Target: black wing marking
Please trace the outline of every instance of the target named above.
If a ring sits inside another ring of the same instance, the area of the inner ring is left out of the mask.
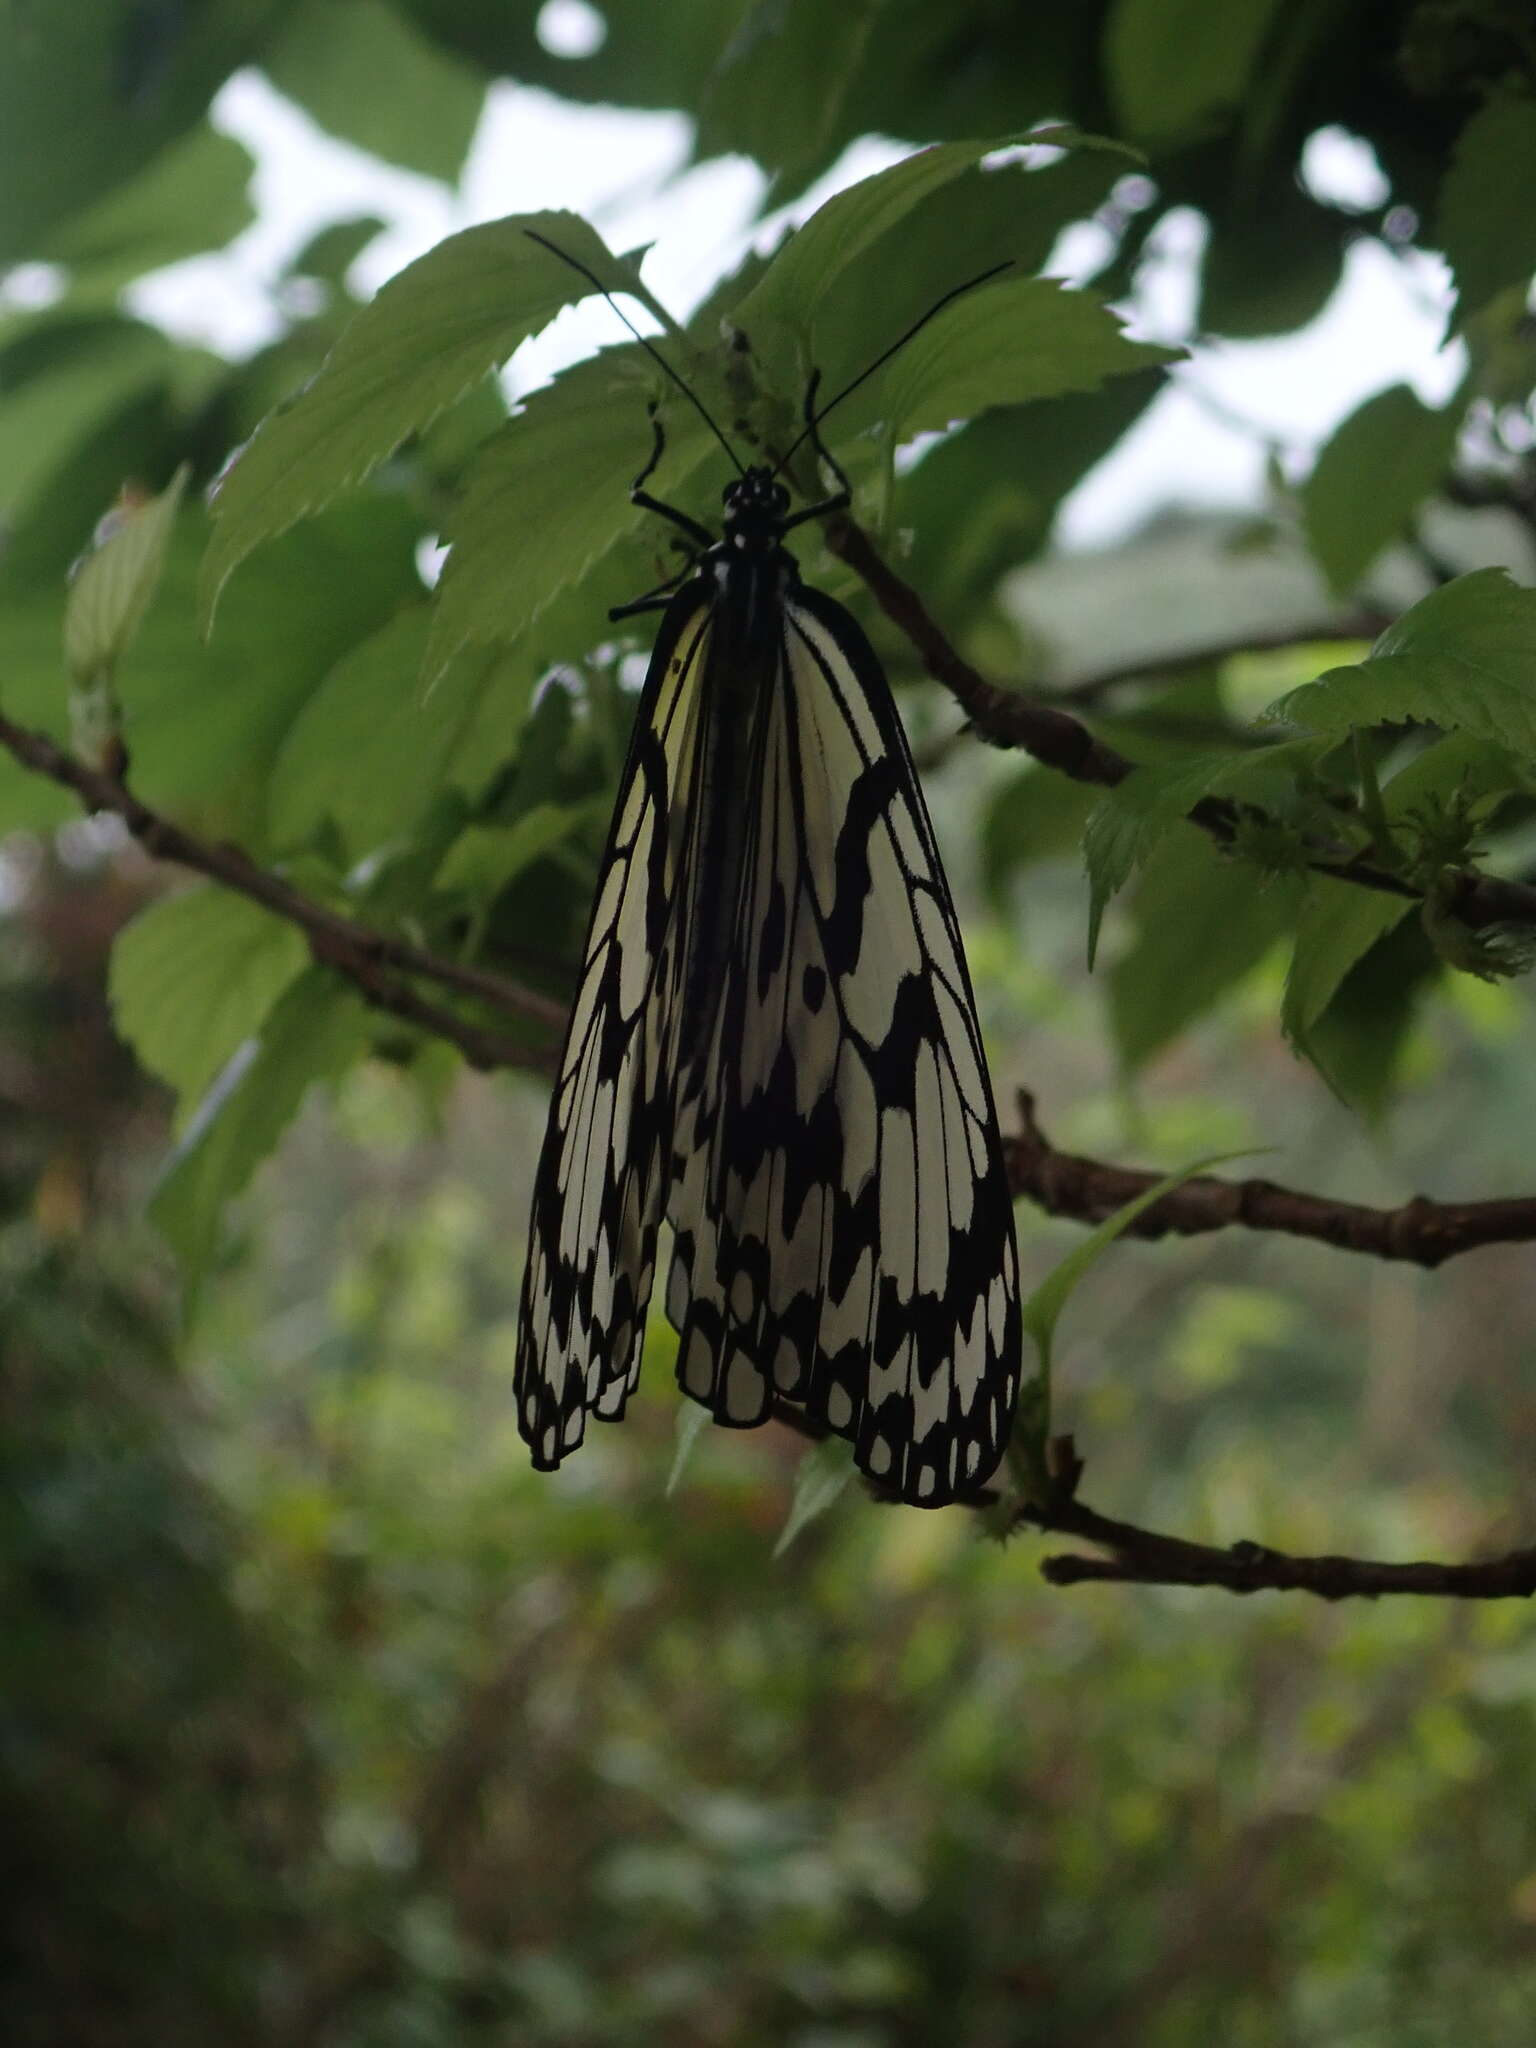
[[[677,1238],[666,1309],[680,1333],[679,1380],[722,1423],[749,1427],[765,1418],[775,1392],[851,1443],[859,1466],[902,1499],[935,1506],[989,1478],[1006,1441],[1018,1390],[1021,1329],[1011,1198],[960,933],[910,753],[881,669],[857,622],[830,598],[799,588],[784,604],[777,681],[758,709],[735,940],[710,1051],[678,1106],[667,1213]]]

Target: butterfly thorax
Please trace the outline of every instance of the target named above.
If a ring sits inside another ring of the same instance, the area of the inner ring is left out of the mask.
[[[779,678],[784,657],[785,601],[800,583],[796,562],[781,540],[789,503],[788,493],[767,468],[751,468],[724,492],[723,538],[702,557],[699,570],[713,583],[707,647],[701,678],[703,733],[689,809],[695,828],[695,894],[687,909],[687,959],[680,1019],[680,1072],[712,1057],[715,1000],[727,980],[724,970],[748,856],[749,813],[742,792],[753,786],[754,758],[765,728],[765,708]]]

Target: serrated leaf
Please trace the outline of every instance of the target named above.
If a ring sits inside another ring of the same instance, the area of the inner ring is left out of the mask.
[[[1221,797],[1275,811],[1293,803],[1299,778],[1314,768],[1331,743],[1303,740],[1270,747],[1188,753],[1171,762],[1142,765],[1101,799],[1084,829],[1083,848],[1091,887],[1087,957],[1092,968],[1105,907],[1136,870],[1205,797]]]
[[[1021,403],[1096,388],[1110,377],[1176,360],[1183,352],[1128,340],[1115,317],[1090,293],[1071,290],[1053,280],[1005,277],[948,305],[901,350],[881,376],[877,406],[901,439],[980,413],[989,407]]]
[[[407,15],[380,0],[325,0],[325,5],[292,9],[281,33],[263,56],[263,66],[279,89],[309,111],[324,129],[379,157],[451,183],[458,179],[477,125],[485,93],[485,76],[418,31]]]
[[[328,971],[313,967],[286,991],[269,1015],[258,1037],[249,1038],[227,1063],[192,1116],[152,1199],[149,1214],[175,1250],[182,1269],[189,1314],[195,1312],[196,1298],[216,1246],[225,1205],[244,1189],[256,1167],[268,1156],[314,1084],[335,1078],[358,1059],[368,1043],[368,1013],[360,998]]]
[[[1308,541],[1336,596],[1353,590],[1385,546],[1400,538],[1417,508],[1444,478],[1454,455],[1462,414],[1460,403],[1438,412],[1424,405],[1407,385],[1396,385],[1369,398],[1338,427],[1322,451],[1300,495]]]
[[[1505,287],[1524,284],[1536,270],[1536,215],[1528,196],[1536,183],[1536,99],[1508,96],[1494,99],[1472,116],[1461,133],[1442,189],[1432,237],[1451,264],[1458,292],[1457,325],[1465,321]]]
[[[1419,720],[1509,746],[1526,757],[1536,756],[1536,592],[1516,585],[1504,570],[1489,567],[1457,578],[1422,598],[1379,637],[1365,661],[1334,669],[1282,697],[1267,714],[1322,732],[1337,733],[1377,724]]]
[[[1227,0],[1217,9],[1202,0],[1115,0],[1104,35],[1104,63],[1110,89],[1125,132],[1136,139],[1161,145],[1210,134],[1239,107],[1259,57],[1279,0]]]
[[[176,1090],[183,1110],[196,1103],[239,1047],[258,1031],[282,992],[303,972],[309,953],[301,932],[255,903],[208,883],[157,900],[136,916],[114,943],[108,979],[115,1027],[144,1067]]]
[[[775,1559],[782,1557],[797,1537],[814,1521],[828,1512],[845,1490],[855,1471],[849,1446],[834,1437],[807,1448],[796,1469],[790,1508],[772,1554]]]
[[[204,567],[202,607],[206,623],[229,574],[251,551],[361,480],[411,433],[421,430],[566,306],[592,291],[591,284],[530,238],[534,229],[586,264],[615,291],[634,290],[636,281],[581,217],[564,211],[506,217],[453,234],[392,279],[354,316],[314,380],[284,409],[268,417],[225,475],[214,501],[214,532]]]
[[[65,659],[77,682],[87,683],[114,667],[137,630],[160,579],[173,526],[190,473],[190,464],[182,463],[164,492],[114,515],[112,531],[80,565],[72,581],[63,619]]]
[[[1312,1035],[1348,976],[1380,940],[1422,907],[1416,899],[1366,889],[1354,884],[1314,875],[1307,878],[1307,893],[1300,910],[1281,1011],[1282,1028],[1299,1050],[1315,1061],[1330,1086],[1338,1086],[1338,1076],[1316,1060]],[[1393,776],[1381,793],[1388,824],[1409,823],[1426,805],[1517,789],[1520,781],[1505,750],[1462,734],[1427,746]]]

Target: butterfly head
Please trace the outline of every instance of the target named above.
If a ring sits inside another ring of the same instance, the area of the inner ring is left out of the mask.
[[[724,521],[727,540],[737,538],[749,543],[754,540],[778,538],[789,511],[790,497],[786,488],[766,466],[754,466],[747,469],[725,487],[723,494]]]

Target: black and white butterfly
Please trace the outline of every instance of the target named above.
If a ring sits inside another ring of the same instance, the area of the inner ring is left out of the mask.
[[[753,1427],[786,1403],[852,1444],[855,1461],[883,1492],[937,1507],[987,1481],[1003,1452],[1016,1403],[1021,1350],[1018,1263],[1007,1174],[960,933],[919,782],[885,676],[863,630],[843,605],[802,583],[785,536],[850,502],[846,478],[820,442],[812,382],[805,437],[839,482],[835,495],[795,512],[775,469],[744,467],[725,489],[722,538],[645,491],[662,451],[661,429],[631,497],[684,532],[698,552],[684,578],[614,614],[664,609],[622,776],[535,1184],[515,1375],[518,1422],[537,1468],[551,1469],[582,1441],[587,1415],[616,1420],[637,1383],[662,1221],[674,1235],[665,1310],[678,1335],[679,1383],[723,1425]]]

